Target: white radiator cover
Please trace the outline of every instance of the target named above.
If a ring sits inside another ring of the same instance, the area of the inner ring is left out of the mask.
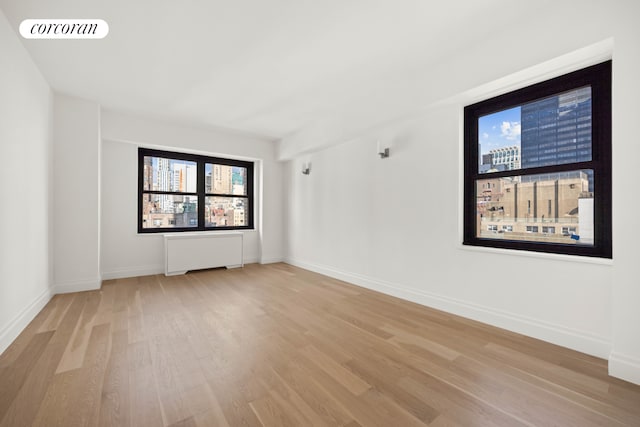
[[[164,235],[165,257],[165,276],[184,274],[188,271],[208,268],[223,267],[234,268],[243,266],[243,233],[180,233]]]

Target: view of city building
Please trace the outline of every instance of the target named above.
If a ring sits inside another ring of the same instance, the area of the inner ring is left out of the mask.
[[[487,174],[487,178],[476,181],[477,209],[477,236],[485,238],[567,243],[593,244],[593,170],[580,170],[547,174],[525,175],[526,169],[541,166],[557,165],[591,160],[591,87],[586,87],[531,102],[518,107],[481,117],[479,121],[479,173]],[[523,175],[494,178],[490,177],[491,173],[522,169]]]
[[[482,180],[477,181],[478,207],[478,228],[480,237],[504,238],[533,241],[543,241],[557,243],[568,243],[575,242],[576,237],[580,236],[581,243],[592,243],[593,234],[580,234],[581,224],[593,216],[593,194],[588,191],[589,184],[587,172],[577,171],[543,176],[523,176]],[[591,203],[584,203],[587,199]]]
[[[208,194],[226,195],[226,197],[217,196],[213,197],[207,196],[205,199],[205,227],[221,227],[242,226],[247,224],[248,220],[247,216],[248,212],[248,198],[239,196],[247,196],[247,172],[246,168],[208,163],[205,166],[205,192]],[[228,197],[232,195],[237,197]]]
[[[541,166],[564,164],[591,160],[591,112],[591,87],[586,87],[522,105],[521,113],[522,119],[521,134],[522,168]]]
[[[143,203],[142,216],[143,228],[181,228],[198,227],[197,164],[191,161],[145,156],[143,175]],[[242,167],[206,163],[205,168],[205,227],[224,227],[243,226],[248,224],[247,169]]]
[[[496,148],[489,151],[489,153],[482,156],[482,163],[480,169],[480,173],[485,173],[495,171],[499,171],[519,169],[521,168],[520,159],[520,146],[513,146]]]
[[[521,136],[522,166],[524,168],[571,163],[591,160],[592,146],[592,122],[591,87],[585,87],[523,105],[521,113],[522,117],[522,132]],[[593,174],[589,170],[588,175],[591,192],[593,190]]]

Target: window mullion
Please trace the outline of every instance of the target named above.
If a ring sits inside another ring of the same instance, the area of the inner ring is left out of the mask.
[[[594,160],[581,162],[569,163],[546,166],[541,166],[533,168],[519,169],[498,172],[478,173],[473,175],[473,179],[476,180],[492,179],[530,175],[537,175],[549,173],[554,173],[578,170],[589,169],[597,170],[599,166],[599,162]]]
[[[205,161],[199,158],[197,165],[197,187],[198,209],[198,229],[203,230],[205,229],[205,165]]]

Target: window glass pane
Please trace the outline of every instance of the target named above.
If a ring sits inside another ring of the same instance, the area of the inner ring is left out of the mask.
[[[234,197],[213,197],[209,196],[205,198],[205,227],[235,227],[248,225],[248,198]]]
[[[241,167],[207,163],[205,166],[205,193],[212,193],[247,196],[247,168]]]
[[[543,166],[557,165],[592,160],[592,120],[591,87],[587,86],[523,104],[519,106],[483,116],[478,119],[478,161],[479,173],[514,170]]]
[[[172,228],[197,227],[197,196],[172,195],[152,194],[143,194],[143,201],[142,224],[143,228]]]
[[[555,243],[580,244],[593,246],[594,215],[593,210],[594,194],[590,189],[589,179],[594,175],[592,169],[536,175],[523,175],[512,177],[476,180],[476,204],[477,237],[482,238]]]
[[[195,193],[197,190],[197,162],[149,156],[144,156],[143,184],[143,191],[164,191],[187,192]]]

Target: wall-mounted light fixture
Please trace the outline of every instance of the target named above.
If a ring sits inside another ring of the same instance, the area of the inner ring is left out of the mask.
[[[309,162],[305,162],[307,163],[303,163],[302,168],[302,174],[307,175],[309,175],[311,170],[311,163]]]
[[[379,140],[378,139],[377,146],[377,152],[381,159],[388,158],[390,154],[390,149],[387,147],[383,148]]]

